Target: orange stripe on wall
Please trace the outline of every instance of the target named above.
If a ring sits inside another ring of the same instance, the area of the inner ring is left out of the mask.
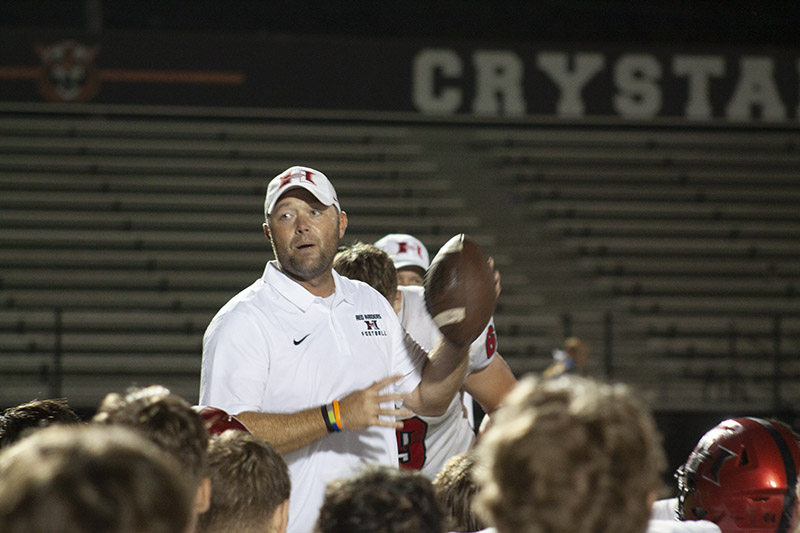
[[[186,71],[165,71],[143,70],[111,70],[105,69],[99,71],[99,77],[103,81],[142,82],[171,83],[229,84],[244,84],[245,77],[243,73],[228,72]]]
[[[169,83],[220,84],[243,84],[246,78],[244,74],[236,72],[182,71],[129,70],[100,69],[98,73],[101,80],[111,82]],[[40,67],[0,67],[0,79],[38,79],[40,75]]]
[[[37,79],[39,76],[39,67],[0,67],[0,79]]]

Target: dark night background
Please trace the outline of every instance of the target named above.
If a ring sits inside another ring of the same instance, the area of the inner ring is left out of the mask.
[[[497,41],[564,41],[594,43],[615,42],[641,43],[754,44],[794,46],[798,43],[797,26],[800,21],[800,3],[794,1],[684,0],[427,0],[380,1],[368,0],[280,0],[266,1],[244,0],[152,1],[122,0],[118,1],[6,0],[0,6],[0,27],[34,27],[72,29],[122,29],[280,33],[348,36],[403,37],[407,36],[482,39]]]

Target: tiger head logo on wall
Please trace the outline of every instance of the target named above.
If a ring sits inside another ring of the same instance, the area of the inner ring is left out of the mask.
[[[85,102],[90,100],[99,93],[100,83],[99,74],[94,62],[100,50],[100,45],[87,46],[72,40],[67,40],[47,46],[37,44],[35,48],[42,64],[38,81],[38,87],[41,94],[47,101],[56,102]]]

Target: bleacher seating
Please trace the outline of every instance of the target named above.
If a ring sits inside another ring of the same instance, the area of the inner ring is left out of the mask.
[[[696,129],[622,125],[597,126],[394,124],[305,119],[301,121],[120,114],[10,112],[0,118],[0,401],[5,406],[59,391],[76,404],[92,408],[104,394],[134,384],[163,383],[191,400],[197,395],[202,334],[210,318],[227,299],[257,278],[272,251],[261,233],[264,187],[271,176],[292,164],[309,164],[331,175],[351,220],[345,240],[372,242],[388,232],[411,232],[434,251],[456,232],[469,232],[495,257],[504,281],[495,317],[501,351],[517,374],[543,369],[551,360],[551,351],[570,333],[590,342],[592,374],[634,383],[662,409],[708,408],[708,401],[734,408],[775,408],[775,370],[782,374],[781,401],[800,402],[800,242],[800,133],[774,128]]]
[[[59,365],[64,377],[58,388],[75,405],[92,408],[106,392],[123,390],[131,384],[163,383],[191,400],[197,397],[202,334],[211,317],[225,301],[256,279],[272,253],[262,233],[264,188],[273,175],[294,163],[315,166],[332,176],[351,221],[345,241],[374,241],[385,233],[403,231],[415,234],[434,250],[453,234],[478,228],[479,216],[465,215],[464,200],[453,194],[451,181],[436,174],[436,163],[420,155],[423,148],[405,127],[345,124],[301,124],[142,117],[47,116],[0,117],[0,345],[0,405],[10,405],[52,393],[55,374]],[[486,245],[492,238],[485,234],[476,237]]]
[[[798,292],[800,245],[800,132],[775,128],[736,129],[612,128],[485,128],[475,132],[474,141],[498,171],[498,181],[514,189],[519,209],[531,218],[543,238],[562,250],[565,265],[572,261],[577,275],[588,282],[584,292],[606,302],[617,318],[617,338],[622,335],[628,345],[615,350],[617,375],[636,380],[662,403],[688,408],[709,407],[700,393],[715,389],[714,400],[756,408],[777,409],[772,391],[776,371],[792,386],[782,399],[787,405],[800,401],[798,354],[800,350],[800,296]],[[740,385],[749,391],[739,399]],[[583,305],[580,301],[566,303],[567,307]]]

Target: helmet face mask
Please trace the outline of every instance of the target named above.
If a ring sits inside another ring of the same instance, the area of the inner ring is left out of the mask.
[[[724,421],[703,436],[685,463],[675,472],[678,483],[678,516],[680,520],[708,520],[717,524],[723,533],[752,532],[789,533],[796,504],[795,490],[800,459],[800,443],[789,427],[779,422],[753,418],[738,418]]]

